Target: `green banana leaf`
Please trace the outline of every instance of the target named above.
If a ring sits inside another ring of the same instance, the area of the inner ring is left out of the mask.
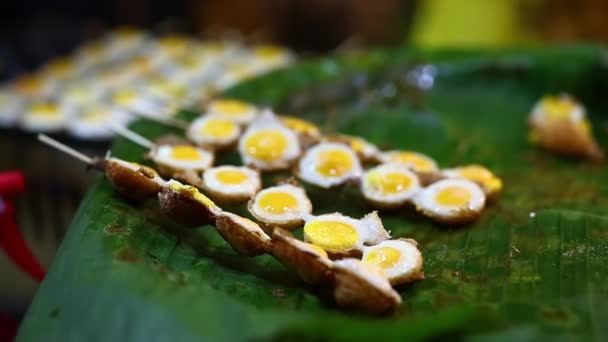
[[[599,142],[607,147],[608,66],[606,50],[597,46],[576,46],[533,50],[485,51],[430,51],[411,49],[375,50],[304,62],[230,89],[227,95],[274,107],[278,112],[301,116],[319,124],[326,131],[337,131],[364,136],[382,148],[414,149],[433,156],[442,167],[478,162],[494,170],[506,183],[501,199],[490,205],[476,223],[462,227],[442,227],[408,212],[381,212],[381,217],[394,237],[411,237],[421,242],[426,280],[397,288],[405,301],[393,316],[375,317],[342,311],[326,299],[322,289],[307,287],[291,272],[268,256],[246,258],[238,256],[209,226],[189,231],[161,216],[154,201],[135,206],[116,195],[102,175],[89,191],[20,329],[18,341],[195,341],[295,339],[360,340],[415,340],[448,337],[455,339],[488,341],[558,339],[569,340],[608,340],[608,169],[605,164],[557,157],[528,145],[525,122],[532,104],[545,93],[570,92],[587,104]],[[334,192],[307,188],[316,213],[339,211],[358,217],[372,210],[352,188]],[[126,159],[141,160],[144,150],[124,140],[117,140],[112,153]],[[150,138],[172,131],[155,123],[139,121],[131,127]],[[239,157],[229,153],[220,162],[237,162]],[[265,178],[266,186],[276,180],[273,176]],[[243,214],[243,207],[230,208]]]

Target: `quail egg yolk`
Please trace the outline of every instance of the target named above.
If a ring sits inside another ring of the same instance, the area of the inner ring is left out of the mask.
[[[243,102],[235,100],[223,100],[221,101],[216,101],[213,105],[215,110],[223,114],[234,115],[238,115],[243,114],[247,112],[251,109],[249,105]]]
[[[459,172],[462,177],[478,183],[483,185],[487,189],[491,191],[499,191],[502,187],[502,181],[498,178],[494,176],[491,172],[486,169],[482,167],[473,165],[461,168]]]
[[[185,192],[194,198],[193,199],[197,201],[203,205],[208,208],[215,208],[216,206],[214,202],[206,196],[199,191],[198,189],[193,186],[188,185],[184,185],[177,182],[172,182],[168,185],[172,190],[180,192]]]
[[[440,190],[436,196],[436,201],[439,205],[446,206],[464,206],[468,204],[471,199],[471,195],[470,191],[465,188],[456,186],[451,186]]]
[[[181,145],[183,146],[176,146],[172,149],[171,153],[171,157],[176,159],[179,160],[198,160],[202,159],[200,154],[194,147],[186,145]]]
[[[362,139],[358,138],[350,138],[349,141],[350,146],[356,153],[361,154],[365,152],[367,146],[365,142]]]
[[[202,128],[202,134],[208,136],[215,138],[225,138],[230,136],[234,134],[237,128],[236,124],[226,120],[212,119],[207,121],[207,122]]]
[[[326,251],[320,247],[315,245],[306,243],[306,244],[309,248],[313,250],[322,256],[326,258],[328,257],[328,255]]]
[[[31,110],[34,115],[48,117],[59,116],[60,114],[56,105],[52,104],[38,104],[40,105],[35,105]]]
[[[233,185],[237,185],[242,183],[248,179],[248,176],[244,172],[236,170],[221,170],[216,173],[216,177],[222,184]]]
[[[299,133],[307,134],[312,135],[319,135],[319,129],[314,125],[306,121],[297,118],[289,117],[282,117],[281,120],[288,128]]]
[[[384,194],[393,194],[398,193],[407,189],[412,185],[412,179],[406,175],[396,172],[383,173],[378,171],[371,171],[367,177],[368,182],[376,189],[380,192]]]
[[[363,260],[366,263],[375,265],[383,269],[391,268],[395,266],[399,263],[401,255],[400,251],[395,248],[386,246],[372,249],[369,253],[368,252]]]
[[[255,55],[265,60],[271,60],[279,57],[283,54],[283,50],[279,47],[272,45],[266,45],[262,46],[256,47],[254,51]]]
[[[90,111],[84,114],[83,114],[82,118],[85,122],[94,123],[100,123],[104,122],[109,119],[108,115],[104,112],[100,110],[93,110],[95,111]]]
[[[394,155],[392,158],[394,162],[401,163],[411,164],[416,170],[421,171],[432,171],[434,168],[433,164],[429,161],[425,159],[414,153],[408,152],[401,152]]]
[[[261,196],[258,201],[258,204],[261,209],[269,214],[278,215],[294,210],[298,208],[298,199],[290,193],[284,192],[275,191],[273,192],[269,192]]]
[[[352,156],[348,153],[342,150],[327,150],[320,152],[317,158],[317,164],[316,168],[319,173],[324,176],[329,177],[340,177],[345,175],[352,169],[353,165],[353,161]]]
[[[114,99],[116,103],[123,105],[131,103],[136,97],[136,95],[134,91],[126,90],[128,91],[122,91],[116,94]]]
[[[568,98],[564,98],[549,96],[542,100],[541,106],[546,116],[551,119],[565,119],[569,117],[572,112],[576,109],[577,105],[575,102]]]
[[[245,143],[246,150],[249,155],[254,158],[265,161],[274,161],[281,158],[288,146],[288,140],[281,131],[274,130],[260,130],[248,137]]]
[[[171,49],[181,48],[182,46],[186,44],[186,39],[183,37],[175,35],[169,35],[171,36],[166,36],[161,38],[159,42],[161,46]]]
[[[24,76],[17,80],[16,84],[18,88],[27,92],[35,91],[41,87],[42,85],[42,80],[38,77],[31,75],[27,76]]]
[[[356,229],[351,225],[343,222],[335,221],[313,221],[306,224],[304,228],[305,233],[311,243],[320,247],[325,250],[336,251],[341,251],[346,250],[355,246],[359,240],[359,235]]]

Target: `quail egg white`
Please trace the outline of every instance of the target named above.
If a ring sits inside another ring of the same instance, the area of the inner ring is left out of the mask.
[[[297,174],[300,179],[323,188],[329,188],[343,184],[348,181],[357,179],[361,176],[362,170],[359,160],[353,150],[349,147],[340,143],[323,142],[314,146],[307,150],[299,161]]]
[[[277,226],[287,229],[296,228],[302,224],[305,216],[310,215],[312,209],[312,205],[305,192],[301,187],[289,184],[284,184],[260,190],[250,202],[248,206],[249,211],[255,218],[255,219],[269,227]]]
[[[414,202],[418,211],[431,218],[439,222],[450,224],[462,224],[470,222],[478,218],[484,208],[486,200],[485,194],[479,185],[469,180],[463,179],[444,179],[434,183],[420,191],[414,198]]]

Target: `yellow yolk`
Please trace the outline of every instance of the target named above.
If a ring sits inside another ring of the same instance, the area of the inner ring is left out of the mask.
[[[501,190],[502,186],[502,181],[498,178],[493,175],[490,171],[480,166],[476,165],[471,165],[459,169],[459,173],[462,177],[470,180],[480,184],[485,188],[490,191],[497,191]]]
[[[288,140],[282,132],[275,130],[260,130],[248,137],[245,143],[246,150],[249,155],[254,158],[265,161],[274,161],[279,159],[282,157],[288,146]]]
[[[386,246],[372,249],[369,253],[367,253],[363,260],[365,263],[372,264],[381,268],[382,269],[386,269],[391,268],[395,266],[399,263],[401,256],[401,252],[397,249],[392,247]]]
[[[32,113],[37,116],[51,117],[60,115],[60,112],[56,109],[58,109],[56,105],[52,104],[39,104],[32,107],[31,110]]]
[[[327,150],[320,152],[317,158],[317,164],[316,168],[319,173],[324,176],[329,177],[340,177],[345,175],[352,169],[353,165],[353,161],[352,156],[348,153],[342,150]]]
[[[50,64],[49,63],[48,69],[52,74],[57,75],[63,75],[67,73],[72,64],[71,60],[68,58],[64,57],[53,60]]]
[[[585,135],[590,135],[591,133],[591,126],[590,122],[586,119],[583,119],[577,123],[577,127],[579,131],[580,131]]]
[[[171,36],[166,36],[160,39],[159,43],[160,45],[169,49],[173,49],[180,48],[184,45],[186,44],[186,40],[184,37],[173,35],[169,35]]]
[[[201,130],[201,134],[215,138],[224,138],[229,137],[234,134],[237,128],[236,124],[230,121],[217,119],[209,119],[206,123]]]
[[[181,146],[176,146],[172,149],[171,153],[171,157],[178,160],[200,160],[201,158],[200,154],[194,147],[186,145],[179,145]]]
[[[255,55],[265,60],[269,60],[274,59],[280,57],[283,53],[283,49],[277,46],[271,45],[266,45],[262,46],[256,47],[254,51]]]
[[[177,182],[171,182],[169,185],[170,189],[183,193],[185,192],[195,200],[202,204],[208,208],[215,208],[216,206],[214,202],[206,196],[201,193],[196,187],[189,185],[184,185]]]
[[[130,90],[125,90],[127,91],[122,91],[115,95],[114,99],[116,103],[124,105],[124,104],[128,104],[134,100],[135,100],[136,96],[135,92]]]
[[[95,111],[90,111],[84,114],[83,113],[82,119],[87,122],[92,123],[98,123],[106,121],[109,117],[103,111],[99,110],[93,110]]]
[[[270,214],[277,215],[292,211],[298,208],[298,201],[296,197],[291,194],[286,192],[275,191],[264,194],[259,198],[258,203],[259,207],[264,211]]]
[[[235,100],[220,100],[222,101],[217,101],[213,103],[214,110],[218,112],[223,114],[234,115],[242,115],[251,110],[251,106],[243,102]]]
[[[298,118],[290,117],[281,117],[282,123],[290,129],[296,132],[304,134],[313,135],[319,135],[320,133],[318,128],[313,124],[304,120]]]
[[[396,172],[392,172],[384,173],[377,171],[372,171],[368,174],[367,178],[370,184],[376,189],[380,192],[384,194],[394,194],[406,190],[410,187],[412,183],[412,179],[406,175],[401,173]]]
[[[41,87],[42,85],[42,81],[39,77],[32,75],[27,75],[29,76],[24,76],[17,80],[16,83],[17,88],[18,88],[23,91],[30,92],[35,91]]]
[[[392,161],[399,163],[410,164],[415,170],[420,171],[434,171],[434,165],[428,160],[414,153],[410,152],[401,152],[392,156]]]
[[[575,109],[576,109],[577,105],[572,99],[568,98],[558,97],[552,96],[548,96],[541,101],[541,106],[546,116],[551,119],[564,119],[568,118]]]
[[[358,154],[364,154],[365,151],[367,146],[366,142],[359,138],[351,137],[349,140],[350,147]]]
[[[436,199],[437,203],[443,206],[464,206],[468,204],[471,199],[471,194],[469,190],[465,188],[456,186],[450,186],[443,189],[437,194]]]
[[[307,246],[312,249],[316,252],[327,259],[328,255],[326,251],[320,247],[312,244],[306,243]]]
[[[242,171],[236,170],[221,170],[216,173],[216,178],[223,184],[233,185],[237,185],[242,183],[248,179],[248,175]]]
[[[359,240],[359,236],[357,230],[352,225],[337,221],[313,221],[306,224],[304,228],[304,231],[308,239],[311,243],[320,247],[325,250],[334,251],[344,251],[355,246]]]

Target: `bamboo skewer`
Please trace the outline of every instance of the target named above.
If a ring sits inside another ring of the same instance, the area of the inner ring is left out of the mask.
[[[159,123],[168,126],[184,130],[188,129],[191,124],[187,121],[175,118],[149,114],[148,113],[136,112],[130,111],[129,113],[135,116]]]
[[[93,159],[74,149],[48,136],[44,134],[38,134],[38,140],[46,144],[79,160],[83,162],[88,165],[94,165]]]
[[[121,125],[114,123],[110,123],[109,127],[112,131],[130,141],[150,150],[154,148],[155,144],[150,140],[132,131]]]

